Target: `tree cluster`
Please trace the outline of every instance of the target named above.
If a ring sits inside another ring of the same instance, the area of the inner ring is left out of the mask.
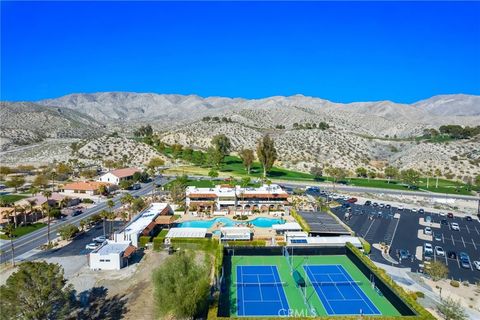
[[[231,123],[233,122],[231,118],[223,117],[214,116],[214,117],[207,116],[202,118],[202,121],[207,122],[218,122]]]
[[[140,126],[137,130],[134,131],[134,136],[137,137],[151,137],[153,134],[153,129],[151,126],[151,125]]]
[[[315,123],[307,123],[303,124],[299,123],[294,123],[293,125],[293,129],[299,130],[302,129],[316,129],[325,130],[329,128],[330,127],[328,123],[321,121],[323,122],[318,123],[318,125]]]

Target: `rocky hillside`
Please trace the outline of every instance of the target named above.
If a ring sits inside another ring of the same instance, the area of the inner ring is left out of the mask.
[[[141,125],[151,124],[165,142],[182,144],[198,148],[207,148],[213,135],[223,133],[229,136],[236,151],[246,147],[254,148],[257,139],[267,132],[273,136],[279,151],[280,161],[283,166],[305,171],[314,165],[329,163],[352,170],[359,166],[366,166],[372,169],[388,164],[393,164],[403,169],[412,167],[426,171],[438,168],[451,175],[461,178],[479,173],[480,141],[476,139],[451,141],[447,143],[435,143],[415,142],[410,138],[420,136],[425,128],[436,128],[446,124],[477,126],[480,122],[480,97],[462,94],[437,96],[412,104],[400,104],[389,101],[361,102],[343,104],[317,98],[300,95],[286,97],[278,96],[261,99],[237,99],[217,97],[204,98],[194,95],[166,95],[147,93],[107,92],[90,94],[75,94],[37,102],[55,114],[60,114],[67,120],[52,127],[71,128],[44,132],[50,136],[61,135],[68,131],[73,137],[78,130],[78,136],[97,132],[98,122],[107,127],[107,131],[115,130],[124,135],[130,135],[133,130]],[[35,141],[41,137],[37,128],[45,128],[41,117],[35,118],[31,127],[21,120],[1,122],[1,129],[5,137],[15,141],[10,143],[23,144]],[[80,155],[90,158],[130,156],[117,145],[124,145],[126,151],[142,148],[125,141],[116,143],[96,139],[82,148]],[[325,130],[317,129],[320,122],[328,123],[329,129]],[[139,157],[138,163],[148,158],[146,154]],[[311,129],[298,129],[308,125],[316,126]],[[50,121],[56,118],[51,115]]]
[[[0,150],[5,150],[13,146],[25,145],[33,143],[37,143],[48,138],[89,138],[101,135],[103,131],[104,126],[96,121],[88,115],[70,109],[55,107],[49,107],[32,103],[24,102],[18,102],[14,103],[6,102],[0,102]]]

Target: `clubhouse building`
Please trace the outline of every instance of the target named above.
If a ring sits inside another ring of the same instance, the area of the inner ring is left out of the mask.
[[[215,213],[213,212],[250,214],[254,213],[278,211],[284,211],[285,207],[288,203],[288,193],[284,191],[281,187],[275,184],[265,185],[258,188],[218,185],[213,188],[200,188],[192,186],[187,187],[186,192],[186,207],[192,212],[205,212]]]

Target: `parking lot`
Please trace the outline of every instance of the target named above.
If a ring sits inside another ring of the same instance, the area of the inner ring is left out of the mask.
[[[464,218],[456,217],[451,218],[435,213],[427,212],[421,213],[407,209],[401,209],[359,204],[348,204],[352,209],[348,209],[346,200],[339,198],[334,199],[344,206],[331,209],[334,213],[348,225],[359,236],[363,237],[370,243],[385,243],[391,245],[390,256],[397,261],[399,267],[410,267],[413,272],[422,272],[424,266],[423,247],[425,243],[431,243],[433,248],[439,246],[443,248],[446,256],[437,256],[435,249],[431,258],[427,257],[427,261],[438,260],[446,264],[449,270],[449,278],[461,281],[467,281],[474,283],[480,280],[480,271],[475,269],[473,261],[480,261],[480,223],[474,215],[472,221],[468,221]],[[458,257],[460,252],[465,252],[470,258],[470,268],[463,268]],[[372,249],[371,259],[375,261],[388,264],[389,262],[383,258],[379,250]],[[409,257],[400,258],[400,251],[408,250]],[[459,230],[454,230],[450,227],[453,222],[458,223]],[[431,235],[425,234],[425,226],[431,226]],[[351,212],[350,218],[344,219],[347,211]],[[430,224],[426,221],[428,216],[431,220]],[[456,253],[449,258],[448,253]],[[309,193],[318,197],[319,194]]]

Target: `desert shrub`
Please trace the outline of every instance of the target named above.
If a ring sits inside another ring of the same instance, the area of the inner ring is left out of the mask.
[[[451,286],[454,287],[458,288],[460,285],[460,283],[459,282],[455,280],[451,280],[450,283]]]

